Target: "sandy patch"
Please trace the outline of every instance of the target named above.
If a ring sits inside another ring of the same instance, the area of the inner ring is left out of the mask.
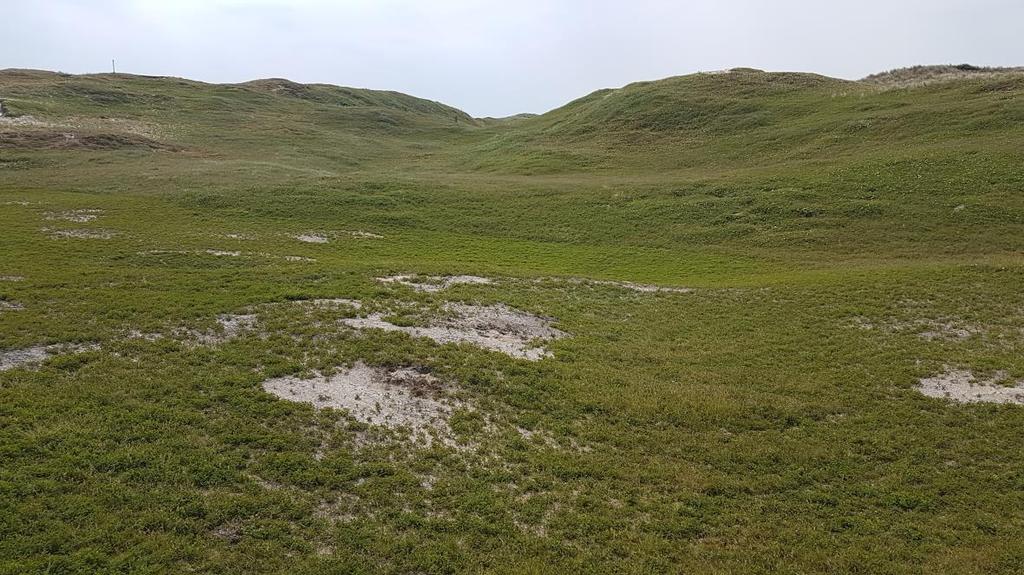
[[[876,330],[891,334],[902,333],[910,333],[927,341],[961,341],[972,337],[985,335],[988,331],[985,327],[954,318],[947,317],[906,320],[891,318],[876,321],[864,316],[855,316],[849,320],[849,327],[867,331]]]
[[[436,292],[445,290],[456,285],[490,285],[494,283],[493,279],[477,276],[467,275],[439,276],[395,275],[386,277],[376,278],[378,282],[392,284],[399,284],[407,286],[417,291],[426,292]]]
[[[19,282],[24,281],[24,276],[5,275],[0,277],[0,282]]]
[[[346,409],[355,419],[365,423],[393,428],[406,428],[430,441],[432,432],[444,436],[451,435],[447,420],[454,408],[459,406],[458,402],[443,397],[441,384],[435,377],[410,368],[394,369],[368,366],[360,362],[331,376],[318,376],[308,379],[292,377],[275,378],[262,382],[263,390],[284,400],[311,404],[318,408]]]
[[[142,256],[149,256],[172,255],[188,255],[194,253],[189,251],[183,250],[172,250],[156,249],[154,250],[139,251],[135,254]]]
[[[224,238],[236,240],[251,241],[256,239],[254,235],[249,234],[233,233],[228,233],[223,236]]]
[[[640,293],[691,293],[695,290],[691,288],[677,287],[669,287],[623,281],[592,280],[590,283],[597,285],[605,285],[617,287]]]
[[[259,318],[253,314],[224,314],[217,317],[218,329],[201,332],[193,330],[189,330],[185,333],[192,337],[201,345],[215,345],[227,342],[255,329]]]
[[[77,210],[71,210],[60,212],[48,212],[44,215],[45,219],[50,221],[59,220],[68,221],[78,223],[85,223],[93,221],[103,214],[103,210],[97,209],[79,209]]]
[[[236,251],[227,251],[223,250],[207,249],[203,253],[210,255],[221,257],[240,257],[242,252]]]
[[[321,244],[325,244],[329,242],[329,240],[326,236],[312,233],[304,234],[293,236],[295,240],[306,243]]]
[[[152,332],[143,332],[139,330],[131,329],[126,334],[126,338],[134,340],[142,340],[151,342],[160,340],[165,337],[162,333]]]
[[[0,126],[25,127],[37,127],[46,128],[55,127],[56,125],[45,121],[39,120],[30,115],[14,116],[10,116],[0,115]]]
[[[921,379],[917,388],[922,394],[930,397],[946,399],[960,403],[999,403],[1024,404],[1024,381],[1018,381],[1012,386],[1001,385],[1007,382],[1008,376],[1003,372],[998,372],[989,379],[980,381],[971,370],[956,370],[947,368],[944,373],[928,378]]]
[[[52,239],[64,239],[68,238],[79,239],[110,239],[117,235],[117,232],[102,229],[92,230],[83,229],[59,230],[44,228],[42,231],[49,234]]]
[[[295,256],[287,255],[283,256],[286,261],[293,262],[315,262],[318,260],[311,258],[300,256]]]
[[[51,357],[63,354],[81,353],[98,349],[97,345],[82,345],[59,344],[46,346],[36,346],[23,349],[0,352],[0,372],[22,367],[38,365]]]
[[[0,312],[7,311],[19,311],[24,309],[24,307],[21,303],[13,301],[4,300],[0,300]]]
[[[362,302],[355,300],[343,298],[323,298],[321,299],[305,300],[310,304],[317,307],[330,308],[341,306],[347,306],[358,310],[362,308]]]
[[[469,343],[485,349],[504,353],[513,357],[535,361],[552,356],[544,347],[534,345],[535,340],[550,340],[559,339],[568,335],[554,328],[551,320],[514,309],[504,305],[480,306],[461,304],[446,304],[445,311],[449,316],[438,319],[431,325],[424,327],[399,326],[384,320],[385,314],[377,313],[364,317],[341,319],[342,323],[356,329],[379,329],[406,333],[413,337],[426,337],[440,344],[455,343]]]
[[[362,239],[384,239],[385,236],[378,234],[360,230],[356,230],[352,231],[342,231],[341,233],[347,234],[352,237]]]
[[[640,293],[693,293],[695,290],[691,288],[672,286],[661,286],[650,284],[645,284],[627,281],[603,280],[598,280],[586,278],[572,277],[541,277],[533,280],[534,283],[561,282],[577,285],[594,286],[607,286],[619,288]]]

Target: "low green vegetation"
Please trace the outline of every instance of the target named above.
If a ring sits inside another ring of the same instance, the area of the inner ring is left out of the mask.
[[[541,116],[479,121],[447,106],[403,95],[269,80],[231,86],[122,75],[75,76],[9,69],[0,76],[0,352],[46,349],[41,358],[0,371],[0,573],[436,573],[768,573],[1010,573],[1024,565],[1024,405],[954,403],[917,392],[918,380],[958,368],[1012,383],[1024,378],[1024,76],[1009,70],[861,82],[747,70],[688,76],[600,91]],[[436,377],[455,406],[443,433],[428,443],[399,429],[358,421],[349,412],[279,399],[261,387],[268,378],[341,373],[358,362],[386,368],[412,367]],[[568,337],[540,342],[553,356],[531,362],[467,343],[441,343],[395,331],[351,328],[342,321],[375,313],[402,329],[428,328],[450,302],[505,306],[549,319]],[[493,279],[424,291],[422,277],[460,274]],[[420,274],[408,283],[377,281],[394,274]],[[320,305],[313,301],[338,297],[363,304]]]

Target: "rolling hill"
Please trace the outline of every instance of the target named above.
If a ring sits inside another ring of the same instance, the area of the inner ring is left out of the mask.
[[[26,69],[0,72],[0,573],[830,573],[1013,573],[1023,564],[1024,385],[1024,73],[953,66],[896,70],[857,81],[743,69],[675,77],[595,92],[544,114],[480,120],[443,104],[396,93],[267,79],[233,85],[120,74],[74,76]]]

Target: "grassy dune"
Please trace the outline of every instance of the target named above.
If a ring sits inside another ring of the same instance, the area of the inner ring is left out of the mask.
[[[541,116],[479,121],[444,105],[399,94],[266,80],[231,86],[123,75],[72,76],[9,69],[0,79],[0,305],[0,353],[63,344],[45,360],[0,371],[0,573],[649,572],[754,573],[763,572],[1014,573],[1024,561],[1024,406],[958,403],[925,397],[914,388],[921,379],[957,368],[1010,383],[1024,378],[1024,76],[1010,71],[962,75],[926,82],[843,81],[812,75],[738,71],[680,77],[600,91]],[[346,412],[279,400],[260,386],[268,378],[340,371],[357,362],[430,371],[456,400],[448,440],[425,444],[405,431],[359,422]],[[398,326],[425,326],[449,302],[500,304],[548,318],[570,337],[544,343],[554,356],[533,363],[468,344],[444,344],[395,332],[349,329],[338,321],[379,310]],[[475,274],[495,281],[430,292],[374,279],[394,274]],[[217,322],[225,314],[257,315],[255,328],[230,335]],[[319,297],[359,300],[365,308],[311,306]],[[693,289],[687,292],[638,290],[618,282]]]

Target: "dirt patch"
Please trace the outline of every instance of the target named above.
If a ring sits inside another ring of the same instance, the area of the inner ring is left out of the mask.
[[[5,275],[0,277],[0,282],[19,282],[24,281],[25,278],[23,276]]]
[[[117,235],[117,232],[111,230],[97,229],[62,229],[60,230],[45,228],[41,229],[53,239],[102,239],[104,240],[111,239]]]
[[[318,260],[311,258],[300,256],[293,256],[287,255],[283,256],[286,261],[293,262],[315,262]]]
[[[1016,381],[1013,386],[1002,385],[1009,379],[1005,372],[998,372],[988,379],[980,381],[971,370],[947,369],[944,373],[928,378],[921,379],[917,388],[921,393],[929,397],[948,399],[960,403],[997,403],[1024,404],[1024,381]]]
[[[294,236],[293,237],[300,242],[318,244],[324,244],[329,243],[329,239],[323,235],[311,233],[307,233]]]
[[[356,329],[379,329],[406,333],[414,337],[426,337],[440,344],[455,343],[469,343],[485,349],[501,352],[513,357],[535,361],[552,356],[544,347],[533,345],[536,340],[553,340],[566,337],[566,333],[552,327],[552,320],[523,312],[504,305],[479,306],[463,304],[447,304],[444,309],[446,316],[425,327],[398,326],[385,320],[385,314],[377,313],[364,317],[341,319],[342,323]]]
[[[440,276],[396,275],[392,276],[376,278],[378,282],[392,284],[399,284],[407,286],[417,291],[426,292],[439,292],[456,285],[490,285],[494,283],[493,279],[477,276],[468,275]]]
[[[242,252],[236,251],[227,251],[223,250],[207,249],[203,253],[210,255],[221,257],[240,257]]]
[[[79,209],[77,210],[71,210],[60,212],[47,212],[44,216],[46,220],[61,220],[79,223],[85,223],[93,221],[103,214],[103,210],[97,209]]]
[[[331,376],[318,376],[308,379],[292,377],[275,378],[262,382],[263,390],[284,400],[311,404],[318,408],[346,409],[355,419],[365,423],[393,428],[406,428],[430,442],[432,435],[449,438],[451,431],[447,422],[452,410],[461,404],[443,396],[443,385],[434,377],[413,368],[393,368],[371,367],[360,362]]]
[[[28,367],[40,364],[54,356],[65,354],[81,353],[98,349],[97,345],[83,345],[58,344],[46,346],[36,346],[23,349],[0,352],[0,372],[22,367]]]

